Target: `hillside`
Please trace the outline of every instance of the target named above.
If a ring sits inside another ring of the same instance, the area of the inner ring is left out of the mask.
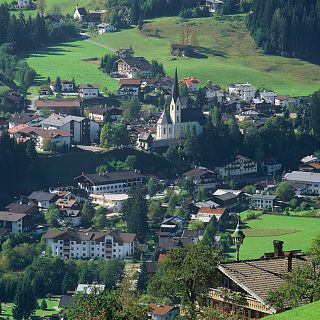
[[[320,301],[318,301],[313,303],[309,304],[281,313],[264,318],[264,319],[269,320],[314,320],[318,319],[319,315],[320,305]]]

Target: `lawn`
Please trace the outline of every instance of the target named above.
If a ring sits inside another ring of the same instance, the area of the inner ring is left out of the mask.
[[[59,313],[57,309],[59,304],[59,297],[55,297],[51,299],[46,298],[47,308],[48,309],[44,310],[37,309],[35,313],[36,316],[46,316],[55,314]],[[12,311],[13,303],[2,303],[2,308],[3,312],[2,312],[1,316],[4,317],[3,319],[7,319],[8,316],[10,320],[13,319],[12,315]],[[38,304],[40,305],[42,300],[43,299],[38,299]]]
[[[254,220],[245,221],[244,224],[246,237],[240,251],[240,259],[253,259],[261,257],[266,252],[273,252],[273,240],[280,240],[284,241],[284,250],[292,250],[296,249],[307,250],[313,238],[314,238],[320,234],[320,218],[297,217],[265,214]],[[243,219],[246,212],[242,215]]]
[[[77,84],[86,83],[98,84],[100,89],[107,88],[112,91],[117,89],[118,83],[100,71],[98,65],[82,60],[89,58],[96,57],[100,59],[103,55],[107,53],[107,50],[85,41],[80,40],[66,43],[59,45],[53,46],[40,50],[25,57],[25,58],[29,65],[37,71],[39,81],[40,80],[45,80],[49,76],[53,81],[59,76],[63,79],[72,80],[73,77]]]
[[[320,301],[319,301],[309,304],[281,313],[264,318],[264,319],[269,320],[314,320],[319,318],[320,302]]]
[[[265,55],[257,48],[245,27],[245,16],[239,16],[215,17],[194,19],[184,22],[179,18],[173,17],[158,18],[148,22],[147,27],[160,30],[160,38],[148,37],[135,28],[96,37],[91,41],[117,49],[132,46],[136,54],[145,57],[150,60],[154,59],[163,63],[168,74],[172,75],[177,65],[180,77],[191,76],[199,77],[203,86],[209,79],[216,83],[225,86],[234,82],[251,82],[257,87],[261,86],[273,88],[278,94],[307,95],[320,88],[320,66],[297,59],[291,59],[282,57]],[[196,30],[202,58],[194,59],[178,58],[174,61],[169,54],[170,43],[178,42],[180,26],[190,26]]]

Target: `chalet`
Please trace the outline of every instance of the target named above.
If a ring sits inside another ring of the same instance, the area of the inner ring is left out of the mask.
[[[17,112],[21,112],[24,110],[25,104],[25,100],[23,96],[19,93],[12,90],[9,90],[0,95],[0,102],[2,102],[2,107],[3,111],[7,111],[13,113]]]
[[[227,209],[232,209],[237,207],[238,203],[238,196],[231,192],[228,192],[223,194],[217,195],[213,195],[212,200],[218,204],[219,204],[220,207]]]
[[[107,172],[99,174],[86,174],[84,173],[74,179],[78,184],[79,188],[84,190],[89,193],[101,194],[108,193],[121,193],[130,191],[131,187],[144,185],[143,184],[145,178],[140,172],[136,171],[121,171],[117,172]]]
[[[59,197],[55,194],[47,192],[43,192],[33,191],[28,197],[29,201],[37,205],[39,209],[47,209],[51,206],[49,205],[53,205],[58,198]]]
[[[187,77],[189,78],[184,78],[178,82],[180,83],[178,84],[185,83],[190,93],[194,93],[199,91],[200,81],[199,79],[192,77]]]
[[[80,114],[80,112],[81,100],[76,98],[70,98],[66,99],[39,99],[34,102],[34,107],[35,105],[36,110],[51,110],[52,112],[66,114],[75,114],[73,115]]]
[[[285,174],[283,179],[291,184],[298,190],[298,194],[310,194],[319,195],[320,193],[320,173],[305,172],[299,171],[292,171],[292,172]]]
[[[138,143],[138,147],[142,149],[143,150],[150,150],[152,147],[153,139],[154,141],[152,134],[148,132],[142,132],[144,133],[140,133],[139,132],[137,141]]]
[[[99,123],[104,123],[108,118],[112,121],[121,121],[122,119],[123,110],[119,108],[113,107],[109,107],[97,106],[99,107],[94,107],[89,109],[89,118]]]
[[[274,195],[255,194],[251,196],[251,205],[256,209],[262,209],[273,210],[275,205],[276,196]]]
[[[204,167],[198,166],[197,168],[197,166],[192,169],[188,171],[183,174],[183,177],[192,179],[195,186],[196,191],[197,190],[201,187],[203,187],[206,189],[215,189],[218,183],[215,172],[212,171]]]
[[[118,90],[118,94],[121,99],[130,100],[135,97],[138,98],[140,93],[140,89],[141,81],[140,79],[120,79],[119,84],[120,82],[120,86]]]
[[[68,115],[69,116],[64,116],[57,114],[52,114],[46,119],[45,119],[39,123],[43,129],[49,130],[53,130],[57,129],[66,131],[66,132],[70,133],[71,141],[69,141],[73,144],[88,144],[92,142],[97,142],[99,139],[99,124],[87,118],[83,117]]]
[[[42,96],[48,96],[52,94],[52,92],[50,88],[45,87],[41,87],[39,90],[39,95]]]
[[[126,233],[116,229],[110,230],[104,230],[93,228],[85,230],[82,229],[77,231],[72,229],[50,230],[43,236],[46,240],[46,245],[50,250],[50,254],[53,256],[59,256],[64,258],[87,259],[109,259],[113,258],[122,259],[132,259],[135,251],[136,241],[136,235],[132,233]]]
[[[208,8],[209,12],[209,13],[214,14],[216,12],[218,8],[223,2],[222,0],[206,0],[206,7]]]
[[[263,92],[259,92],[259,95],[260,99],[263,99],[271,103],[271,104],[275,104],[275,99],[277,95],[274,92],[270,91],[261,91]]]
[[[68,209],[64,210],[63,208],[63,210],[59,210],[58,221],[59,224],[63,226],[65,226],[76,227],[80,225],[81,221],[81,214],[80,210]]]
[[[251,106],[258,112],[266,114],[270,114],[272,113],[274,109],[273,106],[269,100],[267,100],[259,98],[255,98],[251,100]]]
[[[215,167],[215,171],[218,177],[222,179],[240,177],[248,176],[257,174],[257,163],[254,161],[246,157],[239,155],[235,158],[235,159],[228,163],[223,166],[219,166]]]
[[[196,220],[201,221],[207,223],[214,217],[218,220],[220,220],[223,216],[227,214],[227,210],[224,208],[217,208],[203,207],[199,209],[197,213],[192,215],[191,218],[192,220]]]
[[[11,203],[5,207],[6,210],[11,211],[16,213],[20,213],[30,215],[37,215],[39,211],[38,208],[37,204],[29,203],[31,204],[15,203]]]
[[[116,61],[118,66],[118,72],[122,77],[132,79],[138,78],[138,76],[145,78],[147,78],[151,77],[151,65],[145,58],[141,57],[133,57],[129,58],[120,58],[120,59]]]
[[[276,96],[274,102],[275,106],[276,106],[284,108],[288,106],[289,105],[290,97],[288,96]]]
[[[84,21],[86,18],[88,14],[85,8],[84,7],[80,7],[79,9],[78,4],[75,9],[74,16],[73,15],[74,19],[74,20],[78,20],[80,22]]]
[[[171,55],[174,56],[190,57],[193,56],[194,52],[194,47],[190,45],[182,44],[172,44],[171,47]]]
[[[208,85],[203,89],[205,89],[206,97],[208,102],[214,102],[215,100],[220,103],[222,103],[225,96],[220,86],[216,85]]]
[[[34,227],[32,216],[29,215],[24,213],[18,213],[11,211],[0,211],[0,229],[5,229],[9,231],[10,233],[14,234],[18,234],[24,232],[33,231]]]
[[[270,159],[263,161],[262,165],[263,169],[264,172],[269,175],[273,175],[275,173],[279,172],[282,168],[282,164],[274,159]]]
[[[134,50],[131,48],[126,48],[124,49],[119,49],[116,53],[120,59],[121,58],[125,59],[128,58],[132,58],[134,54]]]
[[[74,92],[75,88],[74,86],[74,82],[72,81],[64,80],[60,80],[61,86],[61,92]],[[49,83],[50,89],[53,91],[51,92],[56,92],[56,81],[54,81]]]
[[[98,98],[99,96],[99,87],[98,85],[86,84],[81,84],[78,89],[80,97],[85,100],[87,99]]]
[[[282,248],[283,242],[278,240],[274,240],[274,253],[266,253],[263,258],[252,260],[247,260],[236,262],[228,262],[220,264],[218,268],[221,275],[221,281],[219,285],[210,288],[206,303],[208,307],[213,308],[222,313],[229,314],[233,314],[238,310],[244,319],[259,319],[263,317],[277,312],[277,308],[268,302],[268,298],[269,292],[275,290],[284,283],[287,275],[293,270],[297,268],[302,268],[311,262],[311,258],[302,254],[299,250],[283,252]],[[232,296],[238,296],[238,299],[232,299]]]
[[[229,87],[229,93],[233,95],[239,96],[242,100],[249,101],[251,101],[254,97],[255,99],[256,89],[251,84],[247,83],[242,83],[244,84],[231,84]]]
[[[22,124],[30,126],[37,126],[38,124],[42,119],[40,116],[32,113],[22,113],[18,115],[11,118],[10,118],[8,123],[9,125],[9,129],[11,128]]]
[[[176,318],[180,313],[180,311],[178,307],[174,306],[164,305],[152,303],[151,302],[148,306],[150,310],[148,312],[148,316],[153,320],[172,320]]]
[[[116,31],[116,30],[115,26],[109,23],[101,23],[97,25],[97,32],[100,34],[108,33]]]

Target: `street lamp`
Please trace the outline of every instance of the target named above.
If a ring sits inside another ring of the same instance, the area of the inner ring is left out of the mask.
[[[237,226],[235,230],[231,236],[233,240],[233,242],[236,247],[236,260],[239,261],[239,255],[240,247],[244,241],[245,235],[242,230],[241,228],[241,224],[240,217],[239,215]]]

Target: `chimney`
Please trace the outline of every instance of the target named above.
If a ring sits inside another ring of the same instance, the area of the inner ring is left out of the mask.
[[[275,240],[273,241],[274,249],[274,257],[282,257],[283,255],[283,241],[279,240]]]
[[[291,272],[292,270],[292,264],[293,256],[293,252],[286,252],[285,255],[286,258],[287,272]]]

